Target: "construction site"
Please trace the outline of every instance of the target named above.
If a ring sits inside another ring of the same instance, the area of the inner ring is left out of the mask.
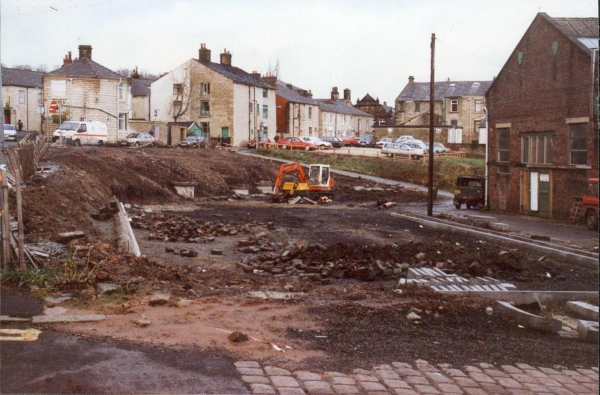
[[[537,242],[522,235],[502,236],[478,225],[486,218],[474,210],[471,226],[445,215],[423,219],[426,195],[416,189],[327,172],[326,177],[336,180],[329,195],[315,198],[273,199],[273,189],[281,164],[276,161],[227,150],[183,150],[152,148],[66,148],[50,148],[39,171],[31,176],[22,192],[25,246],[31,259],[27,274],[14,268],[3,273],[3,311],[7,311],[6,304],[23,293],[37,296],[39,315],[3,314],[3,321],[29,323],[41,330],[176,350],[198,349],[295,370],[348,371],[396,361],[425,360],[430,363],[461,366],[482,362],[508,364],[516,361],[537,366],[574,368],[594,366],[599,355],[593,334],[578,329],[578,320],[570,314],[569,301],[577,301],[597,315],[597,307],[585,303],[597,300],[597,246],[587,249]],[[291,173],[280,173],[282,190],[298,188],[298,182]],[[454,232],[451,223],[474,230],[469,234]],[[438,195],[436,205],[447,199]]]

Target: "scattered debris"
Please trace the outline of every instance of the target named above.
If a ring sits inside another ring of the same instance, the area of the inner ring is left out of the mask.
[[[142,327],[146,327],[150,325],[151,323],[151,322],[145,314],[140,314],[141,318],[137,320],[134,320],[133,323],[137,326]]]
[[[41,333],[41,331],[33,328],[29,328],[27,329],[0,329],[0,341],[36,341]]]
[[[37,316],[32,316],[32,323],[35,324],[60,323],[79,322],[87,322],[100,321],[106,319],[106,315],[100,314],[102,315],[71,315]]]
[[[27,318],[13,317],[4,315],[0,315],[0,323],[20,323],[31,322],[31,318]]]
[[[598,322],[583,320],[579,320],[577,328],[577,332],[584,341],[591,343],[598,343],[598,332],[599,326]]]
[[[599,319],[599,307],[590,304],[582,301],[570,301],[566,303],[566,312],[569,314],[579,318],[583,318],[583,319],[597,322]]]
[[[55,304],[59,304],[67,300],[73,299],[71,295],[60,295],[62,296],[54,297],[49,297],[51,296],[44,297],[44,301],[48,303]]]
[[[378,209],[388,209],[396,205],[398,203],[392,202],[387,202],[378,206]]]
[[[103,294],[109,294],[114,292],[120,289],[120,286],[116,284],[110,283],[98,283],[97,282],[96,287],[98,294],[102,295]]]
[[[91,214],[91,218],[98,221],[106,221],[113,218],[114,214],[119,212],[118,201],[111,201],[103,207],[99,209],[97,213]]]
[[[232,342],[244,342],[249,340],[249,337],[245,334],[241,332],[237,331],[233,331],[228,337],[228,339]]]
[[[148,303],[151,306],[167,305],[170,301],[171,296],[168,294],[160,293],[156,293],[151,296],[151,297]]]
[[[543,331],[552,332],[559,332],[562,328],[562,322],[556,319],[544,317],[532,314],[516,307],[506,302],[498,301],[496,303],[496,310],[500,314],[510,318],[517,323],[526,327]]]
[[[81,231],[72,231],[74,232],[69,232],[59,233],[58,238],[58,242],[63,244],[67,244],[72,240],[79,239],[85,237],[85,232]]]
[[[543,241],[549,241],[552,239],[548,236],[544,235],[540,235],[532,234],[531,236],[530,234],[530,239],[534,240]]]
[[[406,317],[407,319],[412,321],[419,320],[422,318],[417,314],[414,312],[410,312]]]

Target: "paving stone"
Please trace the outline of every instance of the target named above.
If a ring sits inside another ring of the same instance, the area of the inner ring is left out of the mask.
[[[479,387],[478,383],[471,379],[467,377],[454,377],[454,381],[462,388],[467,387]]]
[[[416,370],[408,368],[400,368],[395,370],[402,376],[423,376],[421,375],[423,374]]]
[[[564,387],[578,394],[581,394],[589,391],[589,389],[584,386],[579,384],[573,385],[566,384]]]
[[[333,385],[333,387],[334,391],[338,394],[351,394],[360,393],[360,391],[356,386],[350,385]]]
[[[525,388],[531,391],[536,392],[550,392],[550,390],[546,387],[543,386],[539,384],[526,383],[522,383]]]
[[[553,380],[554,379],[560,383],[563,384],[578,384],[573,379],[567,376],[557,375],[558,376],[553,376]]]
[[[307,391],[311,394],[329,394],[333,393],[333,390],[329,384],[323,381],[304,381],[304,387],[305,385]]]
[[[560,375],[561,373],[551,368],[540,367],[539,370],[549,375]]]
[[[529,375],[525,374],[511,374],[510,376],[517,381],[521,383],[530,383],[535,384],[539,383],[539,380]]]
[[[435,387],[428,385],[415,385],[415,389],[416,389],[418,393],[423,394],[440,394],[440,393]]]
[[[474,372],[470,372],[469,374],[472,379],[480,383],[495,383],[493,379],[489,376],[485,374],[481,373]]]
[[[412,389],[398,388],[393,391],[398,395],[420,395]]]
[[[413,367],[412,365],[408,363],[398,362],[393,362],[392,364],[394,368],[401,368],[412,369]]]
[[[262,369],[258,368],[248,368],[238,367],[237,369],[240,374],[242,375],[257,376],[257,375],[260,376],[264,375]]]
[[[282,395],[306,395],[305,391],[303,389],[299,388],[288,388],[282,387],[284,388],[278,388],[279,394]]]
[[[483,390],[479,388],[463,388],[466,394],[471,395],[489,395],[488,393]]]
[[[402,380],[386,379],[383,380],[383,381],[385,385],[393,389],[400,388],[402,388],[411,389],[410,385],[406,382]]]
[[[508,389],[507,392],[508,393],[512,395],[532,395],[531,391],[524,389]]]
[[[305,371],[297,371],[293,373],[298,379],[305,381],[316,381],[321,380],[321,375],[316,373]]]
[[[578,383],[590,383],[594,382],[590,377],[581,375],[582,376],[571,376],[572,379]]]
[[[405,378],[406,381],[411,384],[428,385],[430,384],[428,380],[424,377],[414,376],[410,376]]]
[[[376,370],[376,372],[380,377],[390,379],[398,379],[401,377],[393,370]]]
[[[597,374],[599,372],[599,368],[597,367],[592,367],[591,370],[595,371]]]
[[[588,375],[597,376],[597,372],[593,371],[595,370],[587,369],[577,369],[578,372],[584,375]]]
[[[550,389],[554,394],[559,395],[576,395],[573,392],[563,387],[550,387]],[[577,394],[580,395],[582,394]]]
[[[560,372],[564,375],[565,375],[573,377],[581,376],[581,373],[577,372],[577,371],[565,369]]]
[[[505,372],[513,374],[522,374],[523,372],[522,370],[513,366],[509,365],[502,365],[502,368]]]
[[[470,372],[483,373],[483,371],[477,367],[473,366],[465,366],[464,369],[466,372]]]
[[[483,369],[495,369],[495,366],[488,363],[479,363],[479,366]]]
[[[251,388],[253,394],[274,394],[276,393],[274,389],[269,385],[263,384],[250,384]]]
[[[387,364],[383,364],[374,367],[375,370],[391,370],[393,369],[391,365]]]
[[[264,376],[244,376],[246,375],[242,376],[242,380],[246,383],[250,383],[248,384],[255,383],[270,384],[270,382],[268,378]]]
[[[293,377],[289,376],[270,376],[270,378],[273,383],[276,387],[300,387],[300,384]]]
[[[369,391],[365,394],[370,395],[389,395],[391,394],[387,391]]]
[[[509,377],[508,374],[503,372],[499,370],[493,369],[488,369],[490,370],[486,370],[483,372],[491,377],[497,378],[498,377]]]
[[[597,383],[585,383],[582,385],[589,389],[594,390],[597,394],[599,390],[599,384]]]
[[[498,395],[503,394],[507,394],[508,392],[502,387],[496,384],[488,383],[481,383],[481,387],[486,391],[491,394],[495,394]]]
[[[495,378],[500,386],[510,389],[522,389],[525,387],[517,381],[511,378],[505,377],[504,377]]]
[[[386,389],[382,384],[375,382],[360,382],[361,387],[365,390],[368,391],[386,391]]]
[[[536,370],[535,368],[528,364],[524,363],[517,363],[515,364],[519,369],[526,370]]]
[[[535,370],[525,370],[525,373],[530,376],[536,378],[547,378],[550,377],[546,374],[542,372]]]
[[[267,375],[272,376],[287,376],[291,375],[291,372],[287,370],[275,367],[269,366],[265,366],[264,369]]]
[[[458,369],[449,368],[443,370],[451,377],[467,377],[467,375],[462,371]]]
[[[463,394],[463,392],[458,386],[454,384],[453,384],[442,383],[438,384],[439,389],[445,394]]]
[[[256,361],[238,361],[234,363],[234,364],[236,368],[260,368],[260,364]]]
[[[331,377],[347,377],[347,375],[343,373],[339,372],[331,371],[326,371],[328,372],[324,372],[324,376]]]
[[[377,382],[379,381],[378,378],[372,375],[368,375],[359,374],[355,375],[356,380],[360,381],[371,382]]]
[[[331,378],[331,382],[332,384],[347,385],[353,385],[355,384],[355,380],[353,378],[347,377],[337,377],[337,376]]]
[[[371,374],[371,371],[359,368],[357,368],[353,370],[354,375],[355,374],[363,374],[367,375]]]
[[[538,378],[538,381],[543,385],[547,387],[559,387],[563,386],[557,381],[553,379],[555,378],[552,378],[557,376],[551,376],[551,378]]]
[[[421,363],[423,364],[417,364],[416,367],[419,370],[423,372],[439,372],[440,370],[434,366],[430,364],[426,363]]]
[[[453,383],[453,381],[447,377],[440,373],[434,372],[426,372],[426,376],[432,381],[435,383]]]

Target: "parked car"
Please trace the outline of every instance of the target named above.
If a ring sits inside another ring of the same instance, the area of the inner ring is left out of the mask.
[[[395,142],[398,143],[402,143],[407,142],[411,140],[415,140],[413,136],[409,135],[405,135],[398,137]]]
[[[385,143],[382,147],[381,153],[391,157],[391,154],[406,154],[406,155],[410,154],[414,156],[413,159],[419,159],[419,157],[424,155],[424,151],[422,149],[410,147],[409,145],[400,143]]]
[[[265,137],[263,137],[258,140],[258,147],[261,148],[265,148],[268,144],[272,143],[271,140]],[[256,139],[251,139],[247,145],[247,148],[252,149],[258,148],[257,147],[257,143]]]
[[[319,137],[313,136],[304,136],[299,138],[306,142],[311,142],[319,148],[324,149],[329,149],[333,148],[331,143],[326,141],[321,140]]]
[[[598,223],[599,185],[599,178],[589,178],[587,188],[583,195],[582,200],[582,212],[585,216],[585,221],[587,226],[589,230],[594,230],[598,228]]]
[[[138,146],[146,144],[150,144],[154,143],[155,139],[150,133],[130,133],[125,139],[120,141],[120,145],[131,145]]]
[[[428,148],[427,147],[424,143],[419,140],[411,140],[403,143],[400,143],[406,145],[413,149],[420,150],[424,152],[427,152]]]
[[[17,141],[17,134],[16,130],[14,126],[10,124],[4,124],[3,128],[4,134],[4,139],[7,140],[12,140]]]
[[[376,146],[376,142],[373,136],[371,135],[367,135],[359,139],[359,145],[365,147],[374,147]]]
[[[310,142],[303,141],[300,137],[287,137],[286,138],[280,139],[277,143],[278,147],[282,149],[287,149],[294,150],[292,149],[314,150],[318,148],[314,143]]]
[[[334,148],[340,148],[344,146],[344,142],[339,137],[329,136],[325,136],[321,137],[318,137],[323,141],[329,142],[332,146]]]
[[[352,137],[341,137],[340,139],[345,147],[351,147],[360,146],[360,139],[359,139]]]
[[[187,137],[185,140],[180,141],[179,146],[179,147],[184,148],[199,148],[204,145],[205,139],[205,137],[192,135]]]
[[[394,141],[390,138],[383,138],[376,142],[376,146],[379,148],[382,148],[384,144],[388,143],[392,144],[393,142]]]
[[[57,141],[61,136],[68,143],[76,146],[87,145],[96,145],[100,146],[107,142],[107,125],[102,122],[96,121],[65,121],[53,133],[52,142]]]
[[[485,198],[485,178],[476,176],[458,176],[454,193],[454,204],[457,209],[460,209],[462,204],[466,204],[467,209],[474,207],[481,208],[484,206]]]

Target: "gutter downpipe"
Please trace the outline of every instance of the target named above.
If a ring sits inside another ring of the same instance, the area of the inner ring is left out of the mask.
[[[251,139],[251,114],[250,109],[252,108],[251,97],[251,87],[252,86],[248,85],[248,99],[250,104],[248,110],[248,114],[249,118],[248,123],[248,134],[249,138],[248,143],[250,143]],[[255,139],[256,148],[258,148],[258,140]]]
[[[117,142],[119,138],[119,129],[120,113],[119,98],[119,94],[120,86],[122,82],[122,80],[120,77],[119,80],[117,87],[117,120],[116,137],[116,141],[114,142]]]
[[[490,125],[490,121],[488,116],[487,105],[484,109],[484,116],[486,120],[486,131],[485,164],[485,188],[484,203],[484,207],[488,208],[488,193],[489,195],[488,182],[489,171],[488,160],[489,143]]]

